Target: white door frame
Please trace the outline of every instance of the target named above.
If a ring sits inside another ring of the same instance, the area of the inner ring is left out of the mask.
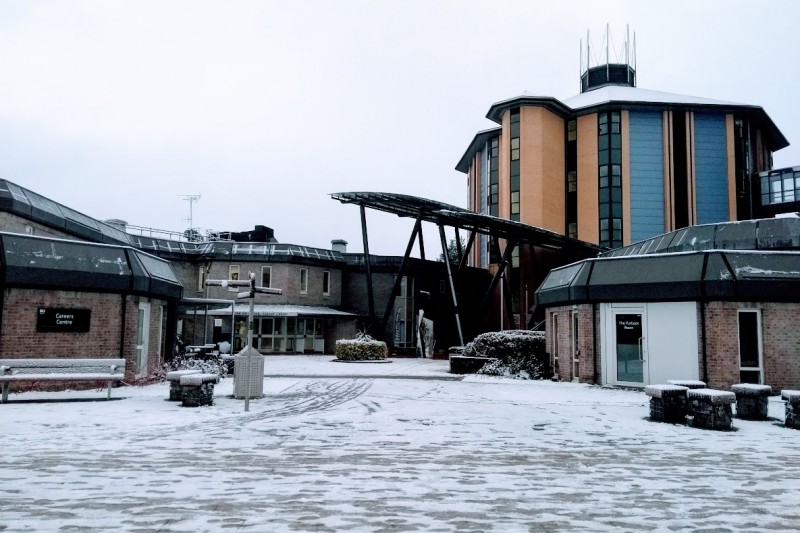
[[[643,387],[648,381],[648,373],[647,324],[646,304],[603,304],[605,313],[602,313],[604,338],[604,353],[609,355],[604,358],[603,371],[603,380],[604,384],[634,387]],[[617,315],[631,315],[641,315],[641,338],[639,339],[640,355],[642,363],[642,382],[625,381],[618,379],[616,320]]]
[[[140,302],[138,306],[137,317],[136,361],[137,375],[141,376],[147,373],[147,366],[149,351],[150,307],[150,303]]]

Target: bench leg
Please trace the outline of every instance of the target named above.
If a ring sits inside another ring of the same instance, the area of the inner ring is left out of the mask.
[[[6,403],[7,401],[8,396],[8,392],[10,384],[9,382],[3,382],[2,387],[2,400],[0,403]]]
[[[111,398],[111,391],[112,381],[109,380],[107,383],[107,400],[110,400]]]

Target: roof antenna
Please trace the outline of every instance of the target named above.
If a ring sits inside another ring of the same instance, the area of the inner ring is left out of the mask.
[[[193,204],[201,198],[201,194],[190,194],[188,195],[177,195],[179,196],[189,203],[189,214],[188,218],[182,219],[187,221],[188,223],[189,234],[192,235],[193,225]]]

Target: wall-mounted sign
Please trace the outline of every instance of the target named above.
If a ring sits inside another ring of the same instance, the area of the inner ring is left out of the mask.
[[[37,309],[37,332],[88,332],[90,328],[91,309],[59,308],[47,308],[41,307]]]

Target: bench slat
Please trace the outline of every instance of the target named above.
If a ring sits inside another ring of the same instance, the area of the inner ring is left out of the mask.
[[[15,368],[70,368],[93,367],[109,367],[114,365],[123,369],[125,365],[125,359],[119,358],[91,359],[46,358],[40,359],[12,359],[0,358],[0,366]]]
[[[61,380],[68,381],[78,381],[82,380],[89,381],[97,381],[120,380],[124,380],[124,374],[112,374],[68,373],[60,373],[38,374],[18,374],[4,375],[0,376],[0,382],[29,381],[57,381]]]

